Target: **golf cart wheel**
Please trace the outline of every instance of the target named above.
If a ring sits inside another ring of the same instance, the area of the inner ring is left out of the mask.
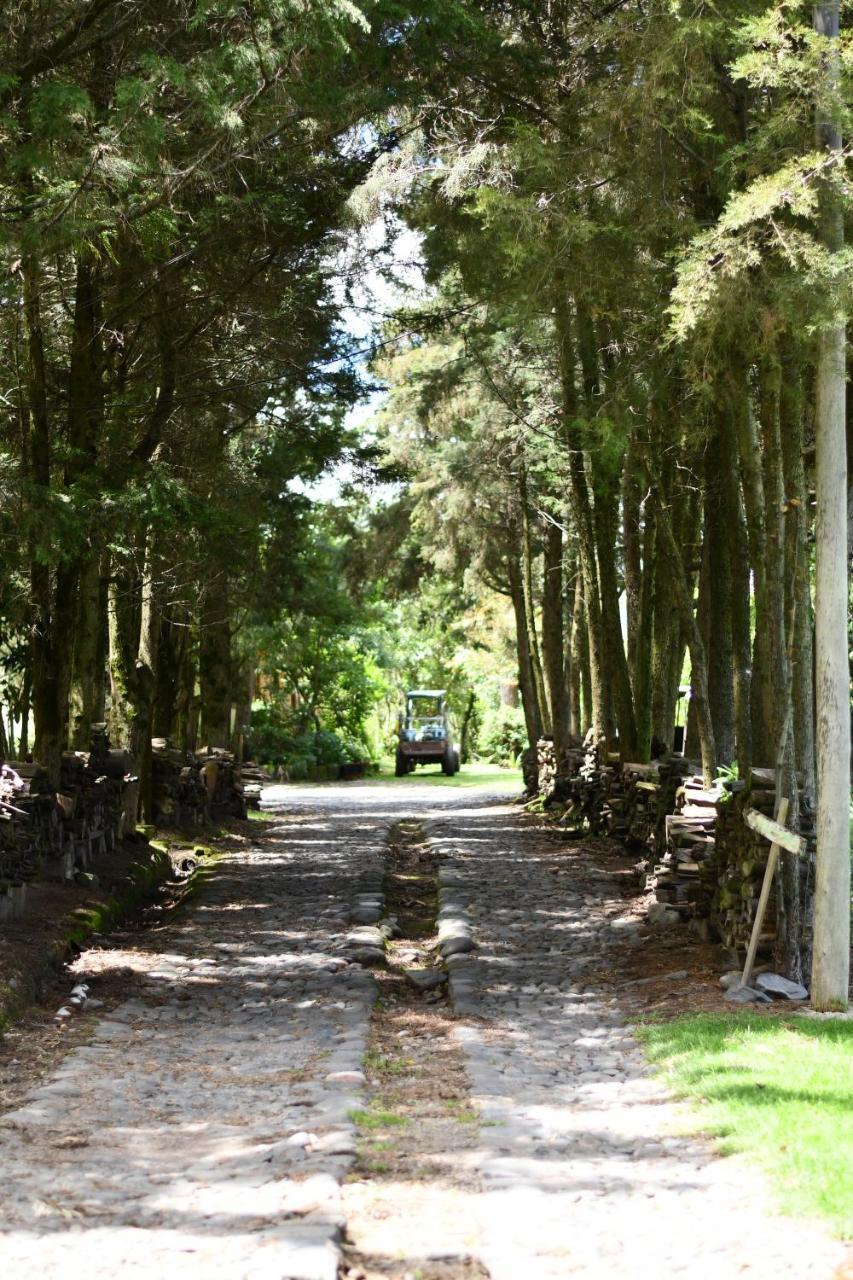
[[[395,762],[395,776],[400,777],[406,776],[410,769],[410,763],[406,756],[398,749],[396,753]]]
[[[456,770],[455,767],[456,763],[454,751],[448,747],[443,756],[441,766],[443,774],[447,776],[453,776]]]

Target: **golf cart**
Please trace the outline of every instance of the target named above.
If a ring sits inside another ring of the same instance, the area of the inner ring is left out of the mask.
[[[444,690],[416,690],[406,693],[405,713],[400,715],[395,766],[395,775],[401,777],[412,772],[417,764],[439,763],[444,774],[451,776],[460,770],[459,753],[453,742],[452,729]]]

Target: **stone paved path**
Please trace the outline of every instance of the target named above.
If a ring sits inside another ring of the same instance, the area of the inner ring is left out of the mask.
[[[386,831],[402,815],[420,817],[446,856],[441,875],[445,920],[467,914],[478,950],[450,961],[460,1035],[483,1120],[478,1166],[486,1191],[477,1199],[481,1255],[494,1280],[669,1276],[828,1280],[845,1251],[817,1230],[770,1215],[756,1177],[733,1161],[714,1160],[704,1144],[675,1136],[678,1111],[647,1072],[630,1034],[587,976],[623,933],[613,883],[586,862],[576,878],[553,877],[554,853],[511,807],[461,791],[422,788],[358,786],[274,790],[270,797],[287,808],[287,820],[259,849],[229,856],[195,902],[168,929],[138,938],[133,948],[103,953],[103,964],[125,964],[145,976],[132,998],[100,1021],[93,1044],[70,1052],[58,1074],[0,1122],[0,1276],[14,1280],[158,1278],[178,1270],[194,1280],[334,1280],[340,1219],[339,1184],[355,1149],[348,1112],[360,1102],[358,1075],[375,988],[370,974],[344,960],[349,913],[356,900],[380,889]]]
[[[374,979],[339,955],[352,894],[380,886],[386,823],[367,815],[356,821],[342,813],[290,821],[256,850],[228,857],[176,925],[141,940],[134,950],[102,953],[104,964],[127,964],[145,975],[141,993],[100,1021],[92,1045],[72,1051],[54,1079],[32,1094],[24,1107],[0,1120],[0,1276],[15,1280],[84,1276],[89,1280],[169,1276],[175,1268],[200,1280],[332,1280],[336,1273],[340,1179],[356,1149],[348,1112],[358,1104],[358,1086],[334,1076],[361,1068]]]
[[[583,857],[566,877],[566,845],[559,852],[511,808],[472,806],[433,820],[427,831],[448,856],[442,870],[442,915],[469,921],[478,950],[452,960],[451,986],[456,1010],[470,1019],[457,1030],[466,1048],[475,1097],[485,1121],[479,1169],[487,1190],[481,1201],[482,1257],[494,1280],[544,1280],[690,1276],[694,1280],[798,1280],[830,1278],[847,1252],[818,1228],[776,1216],[769,1207],[756,1174],[734,1159],[714,1159],[706,1142],[678,1136],[680,1112],[645,1065],[641,1051],[617,1011],[589,977],[637,927],[624,919],[615,878]]]

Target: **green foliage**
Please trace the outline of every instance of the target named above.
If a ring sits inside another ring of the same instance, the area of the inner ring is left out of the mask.
[[[497,708],[488,708],[485,714],[477,745],[477,752],[479,756],[495,763],[505,765],[515,765],[527,742],[525,722],[523,713],[520,708],[500,704]]]

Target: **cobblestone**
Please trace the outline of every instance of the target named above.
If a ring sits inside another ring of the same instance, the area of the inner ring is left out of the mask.
[[[381,962],[388,929],[382,897],[383,851],[390,825],[404,817],[419,818],[440,853],[441,925],[458,1035],[483,1123],[471,1168],[485,1192],[470,1197],[479,1257],[495,1280],[593,1280],[688,1276],[701,1280],[829,1280],[846,1252],[813,1224],[779,1218],[769,1207],[759,1175],[735,1159],[717,1159],[707,1142],[678,1135],[682,1113],[653,1074],[613,1001],[596,986],[595,972],[618,964],[614,949],[639,938],[640,927],[621,923],[616,885],[589,862],[566,863],[512,807],[454,790],[429,790],[413,785],[277,789],[286,817],[256,848],[226,857],[197,898],[168,927],[85,958],[86,967],[124,967],[143,977],[125,1003],[100,1017],[90,1044],[70,1052],[55,1075],[1,1120],[0,1274],[14,1280],[56,1280],[81,1273],[89,1280],[159,1280],[177,1267],[196,1280],[335,1280],[343,1221],[339,1186],[357,1150],[350,1112],[364,1106],[363,1065],[376,982],[365,966]],[[386,1233],[405,1251],[409,1230],[404,1217]]]

